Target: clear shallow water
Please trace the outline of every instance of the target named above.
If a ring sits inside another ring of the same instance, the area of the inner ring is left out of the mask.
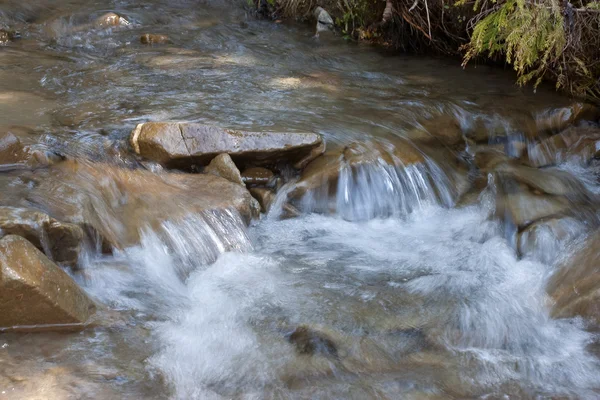
[[[558,260],[547,255],[557,247],[550,239],[540,253],[519,259],[504,224],[490,221],[491,200],[485,194],[476,205],[453,209],[461,183],[439,154],[426,165],[397,171],[382,167],[368,168],[357,182],[345,176],[338,188],[338,215],[308,215],[284,221],[270,216],[246,229],[234,214],[191,215],[165,222],[159,230],[143,230],[141,244],[105,257],[90,251],[84,269],[73,276],[102,305],[96,326],[78,334],[1,335],[0,340],[0,388],[8,398],[198,398],[502,398],[598,398],[600,366],[594,350],[598,340],[582,320],[553,320],[545,285]],[[24,39],[0,50],[0,126],[16,131],[23,142],[71,156],[136,167],[125,141],[136,122],[151,120],[182,119],[247,129],[308,130],[322,133],[331,147],[378,137],[403,136],[422,119],[442,114],[456,114],[465,128],[483,120],[491,132],[521,135],[522,126],[571,103],[545,87],[534,93],[513,87],[511,74],[484,66],[463,71],[454,61],[387,55],[370,48],[323,37],[316,41],[308,27],[259,21],[247,16],[239,4],[216,2],[61,1],[7,2],[1,6],[0,22],[20,29]],[[290,339],[298,326],[306,326],[335,343],[335,351],[319,348],[316,355],[300,354]],[[16,173],[1,176],[12,202],[27,198],[28,180]],[[106,30],[87,25],[106,11],[116,11],[131,21],[131,26]],[[596,172],[567,164],[561,168],[580,177],[589,190],[598,193]],[[147,48],[138,43],[141,33],[168,33],[174,44]]]

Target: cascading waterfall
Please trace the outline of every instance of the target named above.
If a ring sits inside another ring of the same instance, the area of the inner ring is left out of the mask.
[[[341,163],[337,172],[337,181],[333,190],[328,182],[315,189],[308,190],[297,203],[299,209],[305,213],[317,212],[334,214],[348,220],[361,221],[377,218],[404,217],[416,210],[433,205],[450,207],[455,203],[462,177],[451,168],[443,169],[431,158],[423,154],[422,162],[405,164],[400,160],[392,157],[393,163],[389,162],[390,155],[381,151],[373,160],[355,165],[345,162]],[[295,181],[280,193],[274,203],[280,207],[274,207],[275,211],[284,204],[284,200],[294,189]]]
[[[454,201],[454,190],[446,174],[431,160],[427,160],[424,164],[418,164],[406,166],[393,166],[382,163],[378,164],[361,166],[355,172],[349,167],[344,167],[340,173],[336,197],[336,212],[343,218],[350,220],[365,220],[378,217],[403,216],[429,205],[438,204],[445,206],[451,206]],[[310,204],[304,209],[311,209]]]

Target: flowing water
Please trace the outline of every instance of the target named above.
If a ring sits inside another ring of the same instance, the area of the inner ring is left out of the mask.
[[[295,182],[284,186],[270,214],[246,227],[236,213],[186,213],[184,198],[163,206],[166,213],[176,208],[178,214],[158,225],[146,224],[143,209],[128,219],[113,213],[114,207],[132,200],[107,173],[99,185],[84,176],[73,177],[75,192],[92,203],[95,217],[118,232],[135,217],[139,245],[127,245],[107,256],[91,245],[73,276],[101,306],[96,323],[79,334],[1,334],[0,339],[0,398],[57,399],[78,398],[273,399],[600,398],[600,363],[597,338],[584,319],[552,319],[546,284],[573,240],[580,240],[594,225],[598,173],[571,160],[547,173],[568,176],[585,196],[582,217],[560,220],[568,234],[560,239],[541,228],[533,252],[520,251],[511,222],[493,217],[496,194],[507,186],[490,178],[474,202],[457,205],[469,174],[454,166],[445,153],[423,151],[425,163],[410,165],[371,164],[355,173],[344,169],[333,193],[308,192],[299,203],[301,217],[280,220],[281,206]],[[152,1],[6,0],[0,2],[0,25],[20,30],[22,39],[0,49],[0,128],[17,134],[24,144],[77,159],[161,172],[155,165],[141,165],[127,148],[127,136],[136,123],[152,120],[186,120],[248,130],[301,130],[322,133],[330,148],[402,137],[424,119],[452,114],[466,130],[480,123],[486,127],[490,144],[499,144],[508,154],[517,154],[526,124],[569,119],[569,100],[544,87],[536,91],[516,88],[511,73],[485,66],[463,70],[452,60],[396,55],[324,35],[316,39],[310,26],[262,21],[245,12],[244,4],[221,1],[161,0]],[[34,193],[31,176],[17,170],[1,175],[3,205],[58,204],[67,193],[57,189]],[[96,18],[109,11],[123,15],[131,24],[107,29],[93,25]],[[172,44],[143,47],[138,36],[147,32],[169,34]],[[49,173],[41,178],[49,186],[60,185],[63,179]]]

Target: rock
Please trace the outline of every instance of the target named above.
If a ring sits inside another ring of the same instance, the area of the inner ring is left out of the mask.
[[[296,218],[302,215],[302,213],[294,206],[288,203],[287,203],[282,206],[281,212],[279,216],[282,219],[287,219]]]
[[[119,26],[126,26],[131,24],[123,17],[113,12],[108,13],[101,16],[95,20],[95,25],[100,28],[107,28]]]
[[[556,109],[544,114],[537,116],[535,121],[536,127],[538,132],[544,134],[551,134],[563,131],[564,130],[583,121],[588,121],[597,122],[600,118],[600,108],[591,104],[583,103],[576,103],[571,106]]]
[[[475,166],[484,173],[492,171],[499,165],[507,162],[508,158],[504,152],[490,146],[477,146],[477,149],[475,153],[474,162]]]
[[[338,351],[334,342],[326,334],[314,330],[306,326],[300,326],[288,335],[288,341],[296,346],[296,351],[301,354],[312,355],[319,354],[337,357]]]
[[[313,14],[316,20],[316,33],[317,35],[322,32],[326,31],[330,31],[334,29],[334,22],[332,18],[326,10],[319,6],[317,6],[313,12]]]
[[[70,266],[76,266],[81,251],[84,234],[82,228],[74,224],[60,222],[41,212],[35,210],[0,206],[0,237],[8,235],[15,235],[22,236],[53,260],[58,263]]]
[[[309,163],[320,156],[325,152],[326,148],[326,142],[321,140],[321,144],[311,149],[311,151],[304,157],[298,161],[293,165],[294,168],[300,170],[304,169]]]
[[[523,256],[528,256],[547,264],[552,265],[557,258],[563,253],[566,245],[573,240],[586,231],[585,225],[574,218],[551,218],[549,219],[537,221],[528,226],[525,230],[519,233],[518,242],[518,251]]]
[[[274,183],[274,174],[271,170],[261,167],[252,167],[245,170],[242,174],[242,179],[246,185],[256,185],[267,186]]]
[[[587,318],[600,325],[600,233],[595,233],[573,252],[571,257],[565,260],[550,281],[548,287],[548,292],[555,301],[551,316],[558,318],[567,318],[578,316]]]
[[[7,45],[8,43],[20,38],[21,36],[19,32],[11,30],[4,29],[0,29],[0,45]]]
[[[168,36],[160,34],[145,34],[140,37],[140,42],[143,44],[151,45],[152,44],[165,44],[170,43],[170,40]]]
[[[308,191],[318,190],[332,195],[336,192],[339,175],[343,168],[348,167],[354,169],[368,165],[389,165],[402,167],[425,162],[424,155],[410,144],[400,142],[396,143],[380,141],[365,143],[354,143],[341,150],[335,150],[327,152],[307,165],[303,171],[295,189],[290,194],[290,199],[297,199],[302,196]]]
[[[587,127],[572,127],[556,135],[552,136],[529,148],[527,162],[534,167],[544,167],[561,163],[571,159],[575,160],[584,165],[588,164],[591,159],[600,155],[600,129]]]
[[[46,170],[38,170],[33,174],[38,183],[29,194],[27,200],[38,208],[43,210],[58,220],[91,227],[110,245],[120,249],[139,243],[141,231],[148,228],[158,229],[164,221],[186,218],[195,213],[227,213],[231,211],[237,212],[246,223],[259,215],[259,206],[245,187],[211,174],[185,174],[171,173],[155,174],[142,169],[131,170],[117,167],[106,164],[67,160]]]
[[[302,173],[295,190],[290,194],[290,198],[299,198],[307,192],[313,190],[322,189],[329,194],[334,194],[337,188],[337,184],[339,176],[344,160],[343,151],[328,151],[320,157],[308,164]]]
[[[222,177],[232,182],[237,184],[244,185],[244,181],[237,167],[231,158],[228,154],[224,153],[219,155],[213,159],[210,163],[204,170],[205,173],[207,173]]]
[[[28,330],[49,330],[78,329],[83,327],[95,309],[94,304],[68,275],[52,262],[23,237],[10,235],[0,240],[0,328],[5,329]]]
[[[46,155],[38,151],[33,152],[23,146],[17,137],[16,137],[10,132],[3,133],[0,133],[0,172],[17,169],[30,169],[49,165],[50,161]]]
[[[11,132],[0,134],[0,163],[2,170],[5,170],[11,166],[26,165],[30,158],[30,154],[25,149],[17,137],[15,137]]]
[[[531,193],[525,187],[521,187],[503,195],[497,199],[497,214],[509,218],[515,226],[522,228],[539,219],[558,216],[567,215],[571,209],[571,205],[565,197]]]
[[[462,130],[460,123],[453,115],[443,114],[432,119],[426,120],[421,122],[421,125],[424,131],[422,135],[417,135],[416,139],[425,143],[432,144],[438,142],[447,146],[455,146],[464,142]]]
[[[526,185],[540,192],[552,195],[564,196],[574,200],[587,200],[592,198],[592,194],[588,192],[584,185],[570,173],[564,171],[548,169],[542,170],[521,165],[505,163],[496,167],[495,171],[501,174],[504,179],[509,178]]]
[[[204,165],[217,155],[223,153],[228,153],[238,166],[245,166],[249,164],[261,166],[283,162],[294,164],[303,160],[308,156],[312,154],[314,149],[322,146],[322,138],[317,134],[309,133],[248,132],[231,130],[192,123],[160,122],[149,122],[137,126],[131,135],[130,141],[135,152],[141,156],[160,163],[167,167],[193,169],[195,165]]]
[[[271,206],[275,198],[275,193],[273,190],[265,188],[250,188],[249,190],[252,196],[260,203],[261,210],[264,214],[268,213]]]

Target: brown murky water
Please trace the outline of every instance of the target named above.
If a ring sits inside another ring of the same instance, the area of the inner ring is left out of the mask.
[[[65,177],[54,170],[0,172],[2,205],[37,207],[60,214],[65,199],[92,203],[81,218],[99,220],[116,231],[134,229],[141,238],[140,246],[124,245],[110,257],[91,245],[73,276],[102,306],[94,326],[78,334],[0,334],[0,398],[28,399],[197,398],[382,398],[597,398],[600,394],[600,370],[597,340],[583,319],[552,319],[545,286],[568,242],[544,242],[528,256],[519,256],[515,227],[489,218],[491,191],[510,191],[499,182],[491,182],[478,201],[465,208],[455,207],[468,174],[452,168],[456,151],[430,153],[426,169],[408,168],[395,181],[386,180],[391,171],[376,167],[354,182],[343,180],[339,189],[359,200],[338,204],[336,215],[307,214],[287,221],[266,216],[247,230],[236,216],[187,216],[150,228],[139,222],[149,217],[142,205],[155,188],[131,194],[109,170]],[[572,102],[546,87],[517,89],[510,73],[486,66],[462,70],[456,61],[390,54],[323,35],[317,40],[308,26],[260,21],[247,14],[243,3],[187,0],[163,1],[6,0],[0,3],[0,26],[20,30],[22,38],[0,48],[0,132],[9,131],[33,149],[54,152],[63,156],[129,168],[152,168],[132,155],[126,140],[136,123],[154,120],[185,120],[247,130],[301,130],[322,133],[330,147],[381,137],[405,137],[424,120],[449,115],[459,120],[464,132],[484,125],[488,143],[516,157],[530,143],[530,127],[555,129],[569,119]],[[577,205],[568,240],[579,240],[596,225],[597,169],[568,164],[557,173],[569,173],[590,195]],[[298,351],[293,334],[297,325],[308,325],[323,337],[312,338],[310,356]],[[131,24],[109,28],[93,24],[105,12],[117,12]],[[168,34],[171,44],[149,46],[139,43],[144,33]],[[415,188],[400,207],[391,207],[390,187],[401,192],[410,184]],[[185,199],[179,198],[160,206],[163,213],[185,214]],[[134,198],[141,205],[134,216],[115,211]],[[318,209],[319,199],[310,198],[304,210]],[[420,182],[428,174],[434,183]],[[239,250],[218,255],[230,247]]]

